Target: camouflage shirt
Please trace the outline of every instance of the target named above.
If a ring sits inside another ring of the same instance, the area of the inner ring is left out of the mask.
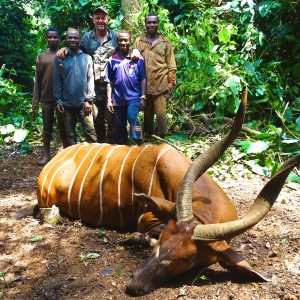
[[[115,49],[117,46],[117,34],[114,30],[109,30],[109,34],[106,40],[101,43],[95,34],[95,29],[84,34],[81,39],[80,47],[83,52],[90,55],[92,57],[94,66],[94,75],[96,85],[98,82],[103,83],[106,72],[107,63],[110,57],[115,53],[116,53]]]

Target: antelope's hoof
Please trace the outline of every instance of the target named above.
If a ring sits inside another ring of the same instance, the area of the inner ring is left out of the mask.
[[[120,244],[129,246],[134,245],[139,245],[145,247],[152,247],[156,244],[157,240],[153,238],[146,234],[144,234],[137,232],[133,232],[135,233],[130,234],[126,239],[120,242]]]

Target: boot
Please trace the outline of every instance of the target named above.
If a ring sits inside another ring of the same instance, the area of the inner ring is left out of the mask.
[[[51,134],[50,134],[43,132],[43,137],[44,153],[43,157],[38,163],[38,165],[46,165],[50,160],[50,148]]]
[[[39,163],[37,164],[42,166],[47,164],[50,160],[50,156],[48,156],[44,155],[42,159],[38,162]]]

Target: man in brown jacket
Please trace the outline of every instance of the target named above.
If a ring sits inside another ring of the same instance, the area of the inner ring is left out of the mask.
[[[154,113],[156,114],[158,133],[159,136],[164,137],[168,132],[166,113],[166,106],[167,102],[171,97],[173,88],[176,83],[176,65],[175,58],[171,42],[164,37],[158,34],[159,19],[156,14],[150,13],[145,18],[146,35],[136,39],[133,47],[138,48],[145,60],[147,80],[147,88],[146,103],[144,115],[144,129],[146,134],[150,135],[154,133]]]
[[[50,159],[50,143],[52,136],[54,121],[55,103],[53,93],[53,70],[54,60],[58,51],[59,35],[57,28],[49,28],[46,32],[46,40],[48,45],[48,49],[38,55],[35,76],[34,94],[32,104],[32,109],[34,113],[38,114],[39,103],[41,103],[42,108],[43,130],[43,141],[44,153],[42,159],[37,163],[40,165],[45,165]],[[64,147],[66,146],[66,139],[60,118],[57,116],[58,121],[57,128]]]

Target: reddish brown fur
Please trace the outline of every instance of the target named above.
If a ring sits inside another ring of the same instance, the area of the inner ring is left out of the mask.
[[[260,215],[254,214],[252,209],[241,221],[218,225],[217,223],[223,223],[237,219],[236,210],[224,192],[207,174],[203,174],[224,152],[239,134],[244,118],[247,94],[245,92],[231,132],[196,159],[190,168],[191,161],[168,145],[155,145],[140,147],[136,146],[132,147],[103,144],[79,144],[66,149],[51,160],[44,168],[38,180],[38,198],[40,207],[50,207],[55,204],[62,211],[89,224],[118,228],[125,228],[140,231],[131,235],[131,241],[142,241],[153,244],[153,236],[161,231],[161,222],[166,225],[151,255],[134,273],[126,288],[128,294],[139,295],[151,292],[165,281],[192,268],[206,266],[218,262],[227,269],[246,274],[257,279],[269,280],[270,277],[257,272],[246,262],[242,256],[229,247],[228,241],[222,240],[231,238],[248,229],[247,220],[254,226],[267,212],[265,204],[267,200],[271,208],[288,174],[295,165],[299,163],[300,155],[285,164],[275,179],[267,184],[255,202],[255,206],[262,211]],[[208,228],[206,240],[202,238],[204,227]],[[231,232],[232,225],[243,224]],[[210,230],[217,226],[219,230],[214,230],[214,235]]]
[[[102,144],[79,144],[66,149],[53,158],[44,168],[38,180],[38,199],[40,207],[50,207],[55,204],[62,211],[76,218],[80,218],[86,223],[121,229],[126,228],[144,233],[148,233],[162,223],[171,219],[160,237],[160,259],[156,258],[158,247],[144,265],[135,272],[134,279],[128,284],[127,292],[134,294],[141,294],[149,292],[163,281],[188,270],[197,265],[207,266],[218,261],[218,253],[208,245],[204,245],[192,240],[193,230],[197,224],[226,222],[237,219],[236,210],[224,192],[207,174],[203,174],[193,185],[193,207],[194,217],[190,222],[177,224],[174,215],[174,208],[179,186],[191,163],[188,159],[173,148],[167,145],[153,145],[141,147],[133,147]],[[147,202],[137,197],[133,197],[134,193],[142,193],[156,200]],[[100,198],[101,192],[103,196],[102,203],[102,220],[100,210]],[[140,240],[140,235],[134,234],[132,240]]]
[[[187,158],[168,145],[153,145],[145,147],[133,147],[102,144],[79,144],[66,149],[55,157],[45,166],[38,179],[38,202],[41,207],[50,207],[55,204],[62,211],[73,217],[81,219],[90,224],[118,228],[125,228],[146,232],[160,223],[151,213],[145,214],[145,203],[132,198],[134,193],[144,193],[149,196],[160,197],[174,202],[176,198],[178,187],[189,166],[190,162]],[[223,191],[208,175],[204,174],[194,185],[193,196],[196,201],[198,218],[203,222],[223,222],[235,219],[236,215],[235,209]],[[99,223],[100,213],[100,182],[103,168],[107,168],[103,174],[102,187],[103,202],[102,207],[103,211],[101,224]],[[123,168],[120,187],[118,186],[122,163],[126,158],[126,162]],[[118,188],[120,188],[120,212],[118,204]],[[70,208],[69,210],[68,197],[69,187],[70,187]],[[133,183],[131,179],[133,166],[134,166]],[[143,216],[138,228],[138,219]],[[154,172],[152,186],[151,184],[152,172]],[[111,156],[105,161],[111,150]]]

